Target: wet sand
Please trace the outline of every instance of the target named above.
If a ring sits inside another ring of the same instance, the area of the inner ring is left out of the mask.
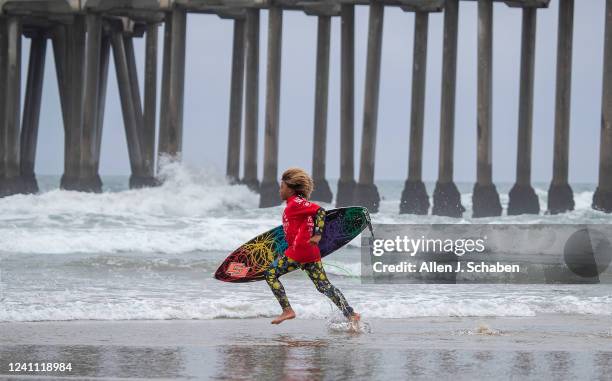
[[[185,321],[93,321],[0,323],[0,379],[170,379],[261,380],[315,380],[370,379],[393,380],[445,378],[461,379],[589,379],[600,380],[609,379],[612,372],[612,321],[609,316],[579,315],[540,315],[532,317],[468,317],[393,319],[364,319],[372,332],[357,334],[345,332],[341,327],[333,328],[328,320],[293,319],[276,326],[269,323],[272,318],[199,320]],[[10,372],[10,362],[71,362],[72,372]]]

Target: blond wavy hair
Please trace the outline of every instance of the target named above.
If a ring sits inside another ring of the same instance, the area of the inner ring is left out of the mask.
[[[312,192],[314,188],[314,183],[312,179],[306,171],[300,168],[296,167],[291,167],[284,171],[282,175],[281,180],[285,182],[288,187],[294,190],[296,194],[300,195],[306,199],[309,199]]]

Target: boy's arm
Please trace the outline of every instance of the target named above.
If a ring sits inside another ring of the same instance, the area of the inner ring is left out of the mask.
[[[325,223],[325,218],[326,212],[324,208],[320,207],[319,207],[316,212],[314,220],[313,236],[316,235],[322,235]]]

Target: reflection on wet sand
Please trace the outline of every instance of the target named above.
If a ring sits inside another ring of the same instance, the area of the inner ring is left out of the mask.
[[[608,333],[609,321],[600,317],[551,317],[505,318],[480,319],[454,318],[389,319],[374,321],[372,333],[359,335],[329,331],[323,321],[299,320],[281,327],[271,327],[267,319],[206,321],[139,322],[17,323],[0,324],[0,379],[6,376],[65,376],[77,379],[143,379],[288,380],[373,380],[440,379],[468,380],[489,378],[496,379],[608,379],[612,371],[612,352]],[[9,373],[10,362],[71,362],[72,372],[46,374],[33,372]],[[478,328],[486,325],[492,329],[484,330]]]
[[[525,377],[530,376],[534,372],[535,366],[535,361],[534,354],[529,352],[523,351],[518,351],[513,355],[512,370],[512,375],[518,377]]]
[[[595,353],[594,357],[595,373],[598,379],[604,379],[605,377],[609,377],[612,372],[612,351],[607,351],[605,352],[599,352]]]
[[[496,350],[476,351],[472,350],[373,348],[348,345],[349,341],[340,339],[324,339],[310,340],[298,339],[289,335],[280,335],[258,345],[232,345],[221,350],[222,354],[214,378],[220,380],[266,379],[271,380],[305,380],[402,379],[449,377],[456,379],[479,379],[487,377],[516,378],[526,377],[563,379],[576,378],[580,375],[600,379],[612,371],[612,352],[596,352],[591,354],[587,352],[544,351],[532,352],[528,351]]]
[[[96,346],[44,346],[22,345],[0,346],[1,375],[10,375],[8,363],[33,359],[40,362],[71,362],[72,372],[22,372],[18,375],[93,377],[98,379],[113,378],[175,379],[204,377],[219,380],[311,380],[402,379],[449,377],[456,379],[479,379],[487,377],[572,379],[582,378],[606,379],[612,371],[612,352],[583,352],[549,351],[540,352],[518,351],[486,351],[431,349],[372,348],[350,346],[348,341],[334,338],[309,340],[296,338],[290,335],[280,335],[262,343],[246,342],[237,344],[197,347],[160,347]],[[186,357],[197,358],[195,362],[187,361]]]
[[[73,346],[41,345],[13,345],[9,346],[0,346],[0,357],[1,361],[0,374],[4,375],[53,376],[92,377],[112,378],[116,377],[161,378],[170,378],[185,375],[185,370],[180,348],[170,348],[114,346],[110,345],[102,346],[79,345]],[[9,363],[30,362],[43,363],[54,362],[71,364],[71,370],[62,372],[57,371],[53,372],[30,371],[15,373],[10,373]]]
[[[374,376],[378,354],[368,352],[366,347],[362,350],[350,347],[350,334],[323,339],[300,339],[292,335],[280,334],[254,345],[255,339],[251,337],[243,338],[243,343],[236,345],[230,345],[225,348],[221,349],[222,356],[215,378],[221,380],[258,379],[281,380],[298,380],[345,379],[357,377],[369,378]]]

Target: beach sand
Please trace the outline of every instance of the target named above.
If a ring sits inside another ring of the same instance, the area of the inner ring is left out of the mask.
[[[129,321],[0,322],[0,379],[157,379],[276,380],[335,380],[378,379],[385,380],[430,379],[580,379],[610,380],[612,376],[612,322],[609,316],[583,315],[541,315],[530,317],[426,317],[406,319],[369,319],[364,315],[364,320],[370,327],[370,333],[349,333],[327,320],[293,319],[276,326],[270,324],[271,318],[244,319]],[[10,362],[71,362],[72,372],[10,372]]]

